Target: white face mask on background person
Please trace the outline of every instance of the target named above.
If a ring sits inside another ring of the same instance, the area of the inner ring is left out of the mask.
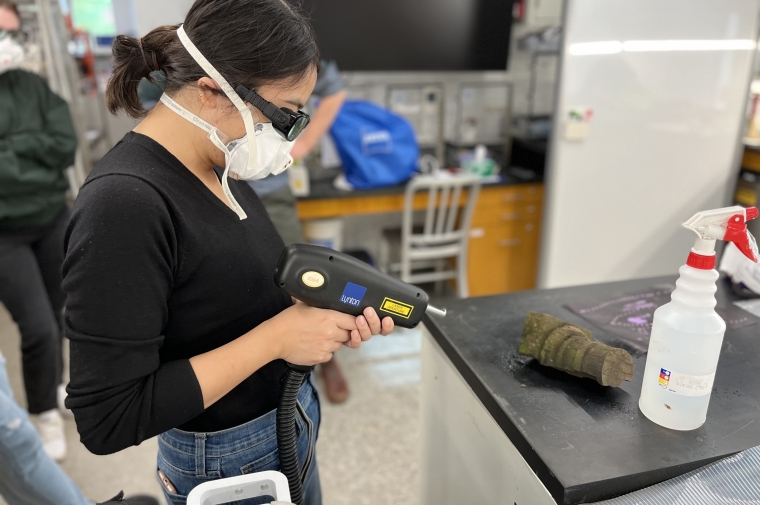
[[[225,169],[221,181],[225,195],[241,220],[248,218],[230,191],[227,179],[231,173],[238,179],[254,180],[263,178],[270,174],[278,174],[288,168],[293,162],[290,152],[293,144],[283,138],[270,123],[255,124],[251,111],[226,80],[208,61],[189,39],[181,25],[176,32],[185,49],[209,76],[219,85],[223,92],[233,103],[243,117],[246,133],[244,137],[230,141],[225,134],[192,113],[164,94],[161,98],[162,102],[184,118],[208,132],[211,142],[225,154]]]
[[[0,40],[0,75],[11,70],[18,69],[21,65],[24,59],[24,48],[10,36],[7,35]]]

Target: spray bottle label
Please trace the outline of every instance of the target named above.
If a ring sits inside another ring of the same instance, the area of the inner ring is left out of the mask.
[[[711,374],[698,376],[689,375],[676,372],[663,368],[661,368],[658,380],[659,386],[668,391],[683,396],[703,396],[711,393],[715,375],[715,371]]]

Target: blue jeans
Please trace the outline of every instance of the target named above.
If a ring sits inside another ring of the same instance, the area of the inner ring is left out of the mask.
[[[158,469],[163,471],[178,493],[171,493],[162,485],[169,505],[185,505],[188,493],[196,486],[208,481],[270,470],[280,470],[280,466],[276,435],[276,409],[245,424],[223,431],[207,433],[192,433],[174,429],[159,435]],[[298,443],[298,458],[306,477],[304,481],[304,505],[321,505],[321,492],[316,457],[314,450],[320,418],[320,410],[318,396],[310,381],[306,381],[299,392],[298,399],[299,403],[297,423]],[[272,496],[233,502],[239,505],[257,505],[273,501]]]
[[[29,420],[26,412],[16,404],[8,380],[4,358],[0,353],[0,494],[11,505],[91,505],[79,489],[53,460],[49,458],[42,448],[40,437]]]

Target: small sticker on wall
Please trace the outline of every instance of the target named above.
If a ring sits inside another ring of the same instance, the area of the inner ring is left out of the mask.
[[[586,107],[574,107],[569,110],[564,121],[564,139],[570,141],[580,141],[585,139],[588,135],[590,122],[593,116],[593,109]]]

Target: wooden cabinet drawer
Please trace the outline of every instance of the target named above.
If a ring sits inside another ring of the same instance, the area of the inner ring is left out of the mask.
[[[476,227],[480,226],[485,227],[507,225],[526,220],[531,220],[540,219],[541,207],[539,203],[514,202],[509,204],[504,204],[499,206],[489,207],[478,205],[473,214],[472,227]]]
[[[470,296],[481,296],[535,288],[540,236],[540,219],[516,221],[514,223],[490,227],[472,227],[470,236],[469,263],[468,268]]]
[[[499,226],[489,227],[472,227],[470,231],[470,242],[480,239],[485,238],[487,242],[499,248],[509,248],[522,246],[526,244],[537,243],[540,235],[540,224],[538,220],[525,220]]]
[[[540,228],[542,209],[543,187],[540,183],[515,186],[487,187],[482,190],[473,215],[470,238],[468,271],[469,279],[470,296],[482,296],[531,289],[535,288],[537,273],[540,237]]]
[[[525,184],[527,185],[507,186],[485,187],[480,192],[477,207],[495,207],[517,203],[532,202],[541,202],[543,195],[543,186],[540,184]]]

